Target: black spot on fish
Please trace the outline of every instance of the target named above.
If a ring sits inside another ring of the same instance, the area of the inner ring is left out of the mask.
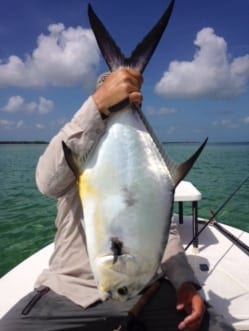
[[[115,264],[118,258],[118,256],[120,256],[122,254],[123,242],[119,240],[120,239],[116,237],[112,237],[111,240],[111,249],[113,253],[113,264]]]
[[[130,207],[134,205],[136,201],[133,191],[132,193],[127,187],[123,187],[122,189],[124,196],[124,201],[127,206]]]

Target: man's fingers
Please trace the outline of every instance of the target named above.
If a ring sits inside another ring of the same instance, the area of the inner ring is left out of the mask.
[[[178,303],[176,307],[177,310],[180,311],[178,310],[183,310],[184,308],[184,304],[182,303]]]
[[[133,91],[135,92],[131,92],[129,95],[130,104],[131,103],[132,103],[140,105],[142,102],[143,98],[141,92],[137,91]]]
[[[193,331],[197,330],[201,323],[205,312],[205,309],[201,301],[198,300],[198,296],[197,298],[196,296],[197,300],[193,300],[192,305],[192,307],[188,305],[184,305],[184,307],[185,311],[189,313],[179,325],[179,329],[181,330],[185,330]]]
[[[131,76],[132,76],[138,81],[140,88],[143,82],[143,78],[141,74],[137,71],[131,68],[125,68],[124,69],[128,71],[126,72],[129,72]]]
[[[202,320],[202,316],[201,316],[197,313],[193,312],[192,314],[187,316],[178,326],[180,330],[184,330],[186,329],[192,331],[198,330],[198,329],[200,325]]]
[[[99,111],[105,115],[109,116],[112,111],[116,111],[122,109],[127,105],[126,100],[130,103],[141,104],[142,100],[142,96],[140,90],[143,79],[140,73],[130,68],[121,67],[114,72],[108,73],[101,78],[99,84],[98,82],[98,87],[92,96]]]

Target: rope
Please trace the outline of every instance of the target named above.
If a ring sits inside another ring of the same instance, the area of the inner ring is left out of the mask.
[[[247,181],[249,178],[249,176],[245,178],[239,185],[231,194],[217,210],[212,216],[206,223],[197,233],[188,244],[185,248],[184,250],[186,251],[191,245],[199,236],[204,230],[213,220],[224,207],[233,197],[241,188]]]

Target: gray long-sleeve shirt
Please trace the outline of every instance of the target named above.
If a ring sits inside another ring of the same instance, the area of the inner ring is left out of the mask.
[[[63,295],[82,307],[86,307],[100,299],[95,281],[91,270],[87,253],[85,236],[81,221],[83,218],[83,212],[77,189],[76,180],[74,175],[68,166],[64,157],[62,146],[63,140],[74,152],[83,156],[88,154],[90,150],[98,140],[105,130],[107,120],[103,120],[91,96],[89,97],[79,110],[75,114],[70,122],[66,124],[52,140],[39,160],[36,171],[36,180],[38,188],[42,193],[57,199],[57,216],[55,221],[57,230],[54,241],[55,245],[54,251],[50,260],[49,269],[44,270],[38,278],[35,286],[45,285],[49,287],[58,294]],[[172,223],[167,246],[162,259],[161,267],[176,289],[184,282],[198,283],[191,268],[188,263],[182,248],[179,235],[176,226]]]

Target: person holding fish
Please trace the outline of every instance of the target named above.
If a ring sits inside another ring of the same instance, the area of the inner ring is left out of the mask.
[[[89,262],[86,240],[86,235],[81,223],[84,218],[84,210],[82,210],[75,176],[64,157],[62,146],[62,140],[76,153],[80,153],[82,160],[86,157],[105,131],[108,122],[113,115],[109,110],[113,105],[119,105],[124,100],[129,100],[130,104],[141,104],[142,100],[141,87],[143,79],[140,73],[130,68],[119,68],[108,75],[100,86],[84,103],[72,118],[51,141],[38,163],[36,173],[36,179],[38,187],[42,193],[57,199],[57,205],[58,211],[56,221],[57,232],[55,238],[54,252],[50,260],[49,269],[43,271],[36,283],[34,291],[22,299],[0,322],[0,331],[33,330],[124,330],[123,325],[132,309],[143,296],[146,289],[124,301],[117,301],[110,297],[103,300],[99,294],[98,287]],[[219,317],[212,313],[198,293],[200,286],[187,260],[181,245],[176,226],[172,224],[169,231],[169,239],[161,263],[161,267],[165,272],[160,280],[159,287],[144,306],[132,325],[127,327],[127,330],[165,330],[169,331],[184,330],[195,331],[200,330],[223,331],[234,330]],[[120,289],[120,295],[125,294]]]
[[[143,82],[142,73],[150,58],[167,24],[175,1],[171,1],[170,5],[156,25],[135,49],[130,58],[125,58],[89,5],[89,19],[98,43],[111,72],[99,78],[96,90],[51,141],[38,162],[36,173],[36,183],[42,193],[57,199],[56,235],[54,241],[54,251],[50,259],[49,268],[43,271],[36,281],[35,290],[19,301],[0,321],[0,331],[106,330],[111,331],[131,330],[164,331],[186,330],[191,331],[234,331],[232,327],[228,325],[208,307],[198,292],[200,286],[188,262],[181,244],[176,225],[171,221],[174,190],[176,186],[191,168],[205,144],[185,163],[178,165],[163,155],[139,108],[142,102],[141,86]]]

